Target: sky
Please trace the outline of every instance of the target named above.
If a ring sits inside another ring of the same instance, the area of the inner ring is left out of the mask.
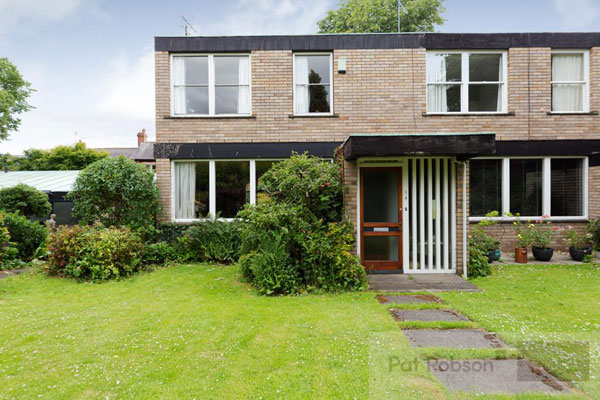
[[[193,25],[199,35],[306,34],[316,33],[318,20],[322,19],[330,9],[336,8],[338,0],[245,0],[197,1],[179,0],[0,0],[0,57],[6,57],[15,64],[36,91],[29,100],[35,109],[23,115],[20,131],[12,133],[9,140],[0,142],[0,153],[21,154],[27,148],[49,148],[82,140],[90,147],[131,147],[136,145],[136,133],[145,128],[152,141],[155,133],[154,106],[153,36],[182,36],[182,15]],[[441,32],[528,32],[551,31],[600,31],[600,0],[446,0],[444,17],[447,21],[437,29]]]

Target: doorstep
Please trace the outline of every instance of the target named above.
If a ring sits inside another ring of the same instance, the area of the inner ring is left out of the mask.
[[[395,292],[443,291],[479,291],[479,288],[456,274],[449,273],[447,274],[368,274],[370,290],[376,291]]]

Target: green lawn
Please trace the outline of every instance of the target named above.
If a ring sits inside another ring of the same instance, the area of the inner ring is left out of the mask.
[[[469,396],[451,396],[426,369],[423,359],[433,357],[495,357],[496,351],[451,351],[440,349],[424,349],[418,353],[411,348],[388,312],[388,307],[378,304],[372,293],[359,293],[270,298],[259,296],[239,279],[236,266],[181,265],[138,275],[119,282],[87,284],[35,274],[0,280],[0,398],[272,398],[370,398],[431,399],[464,398]],[[530,357],[567,376],[576,373],[573,345],[562,342],[554,350],[566,350],[557,360],[556,352],[526,344],[523,340],[543,337],[559,342],[565,338],[593,340],[590,354],[593,366],[589,380],[577,384],[594,398],[600,398],[598,343],[600,316],[600,269],[590,266],[560,266],[544,267],[521,266],[495,268],[493,276],[474,281],[485,290],[478,293],[440,293],[447,304],[471,317],[477,325],[496,331]],[[541,396],[522,396],[518,398],[545,398]]]
[[[271,298],[259,296],[238,280],[236,267],[197,265],[181,265],[135,276],[124,281],[99,284],[78,283],[67,279],[48,278],[40,274],[4,279],[0,284],[0,398],[144,398],[300,398],[386,398],[386,393],[406,399],[426,398],[437,399],[446,397],[445,389],[429,374],[388,313],[369,293]],[[396,368],[389,371],[389,359],[396,365],[404,362],[418,365],[409,371]]]
[[[484,291],[473,293],[444,293],[439,295],[447,305],[462,312],[484,328],[499,333],[501,337],[514,346],[526,357],[544,366],[557,375],[575,382],[575,386],[586,392],[593,398],[600,399],[600,265],[571,265],[549,266],[531,265],[494,267],[492,276],[473,280]]]

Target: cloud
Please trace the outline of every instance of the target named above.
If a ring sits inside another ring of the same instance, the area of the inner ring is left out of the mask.
[[[206,17],[200,17],[198,22],[193,21],[199,35],[245,35],[270,34],[304,34],[317,33],[317,21],[325,17],[326,13],[336,5],[338,0],[306,0],[302,1],[286,0],[239,0],[230,7],[230,11],[217,20]]]
[[[103,92],[99,105],[99,111],[113,116],[126,117],[142,120],[154,118],[155,103],[154,80],[154,53],[149,48],[145,53],[133,60],[125,56],[120,56],[112,61],[112,71],[104,79]]]
[[[83,6],[95,2],[95,0],[0,0],[0,34],[5,33],[12,29],[23,30],[29,30],[34,26],[43,25],[61,20],[71,15]]]
[[[553,2],[554,8],[561,18],[564,28],[575,30],[585,29],[595,22],[600,15],[600,4],[594,0],[554,0]]]

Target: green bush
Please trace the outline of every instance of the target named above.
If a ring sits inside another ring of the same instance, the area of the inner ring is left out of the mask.
[[[360,264],[358,258],[350,253],[353,242],[353,227],[348,221],[327,223],[314,217],[304,206],[272,201],[267,201],[254,206],[248,206],[239,214],[245,221],[242,227],[242,250],[241,269],[243,276],[257,288],[260,293],[271,295],[299,293],[306,291],[318,291],[356,290],[366,287],[366,278],[364,269]]]
[[[192,225],[185,225],[169,223],[167,224],[162,224],[158,226],[159,232],[159,240],[172,244],[177,243],[180,239],[184,237],[188,230]]]
[[[595,249],[600,250],[600,218],[599,218],[595,220],[591,220],[588,226],[587,231],[590,236],[591,236],[591,240],[593,241],[593,245]]]
[[[30,186],[23,184],[18,184],[16,186],[0,189],[0,209],[12,213],[18,213],[29,218],[44,218],[48,216],[51,211],[52,207],[47,194]]]
[[[81,224],[91,224],[97,221],[108,227],[122,227],[139,228],[151,226],[155,226],[159,209],[158,200],[158,190],[154,181],[154,172],[150,169],[133,161],[121,156],[116,158],[105,158],[91,164],[80,173],[75,182],[73,189],[67,196],[74,201],[73,216],[80,218]]]
[[[288,159],[275,164],[259,179],[258,188],[268,193],[270,197],[279,202],[285,202],[306,207],[308,211],[318,219],[322,219],[329,222],[340,221],[342,216],[344,186],[341,179],[342,171],[341,161],[331,162],[305,154],[301,155],[296,154]]]
[[[47,237],[47,230],[39,223],[35,221],[31,221],[24,216],[14,213],[6,213],[0,215],[0,226],[5,227],[8,231],[10,235],[10,241],[14,244],[18,251],[18,258],[24,261],[28,261],[33,258],[37,250]]]
[[[467,273],[469,278],[482,277],[487,276],[491,274],[491,269],[489,264],[488,255],[488,251],[486,247],[480,243],[477,242],[470,238],[469,243],[469,256]]]
[[[240,246],[241,248],[240,234],[241,222],[236,220],[228,222],[218,220],[212,221],[208,220],[190,226],[187,230],[183,239],[187,253],[192,260],[226,263],[230,263],[237,262],[240,256]]]
[[[21,265],[17,257],[18,254],[18,250],[10,240],[10,235],[8,229],[0,225],[0,270],[12,269]]]
[[[50,235],[48,243],[49,254],[46,266],[49,274],[77,278],[86,280],[99,281],[124,277],[141,268],[141,256],[142,242],[138,235],[128,229],[116,228],[90,227],[76,226],[72,227],[62,227]]]
[[[144,245],[141,257],[142,257],[142,263],[145,265],[155,264],[159,265],[163,265],[169,261],[179,260],[180,256],[178,250],[170,244],[166,242],[158,242]]]

